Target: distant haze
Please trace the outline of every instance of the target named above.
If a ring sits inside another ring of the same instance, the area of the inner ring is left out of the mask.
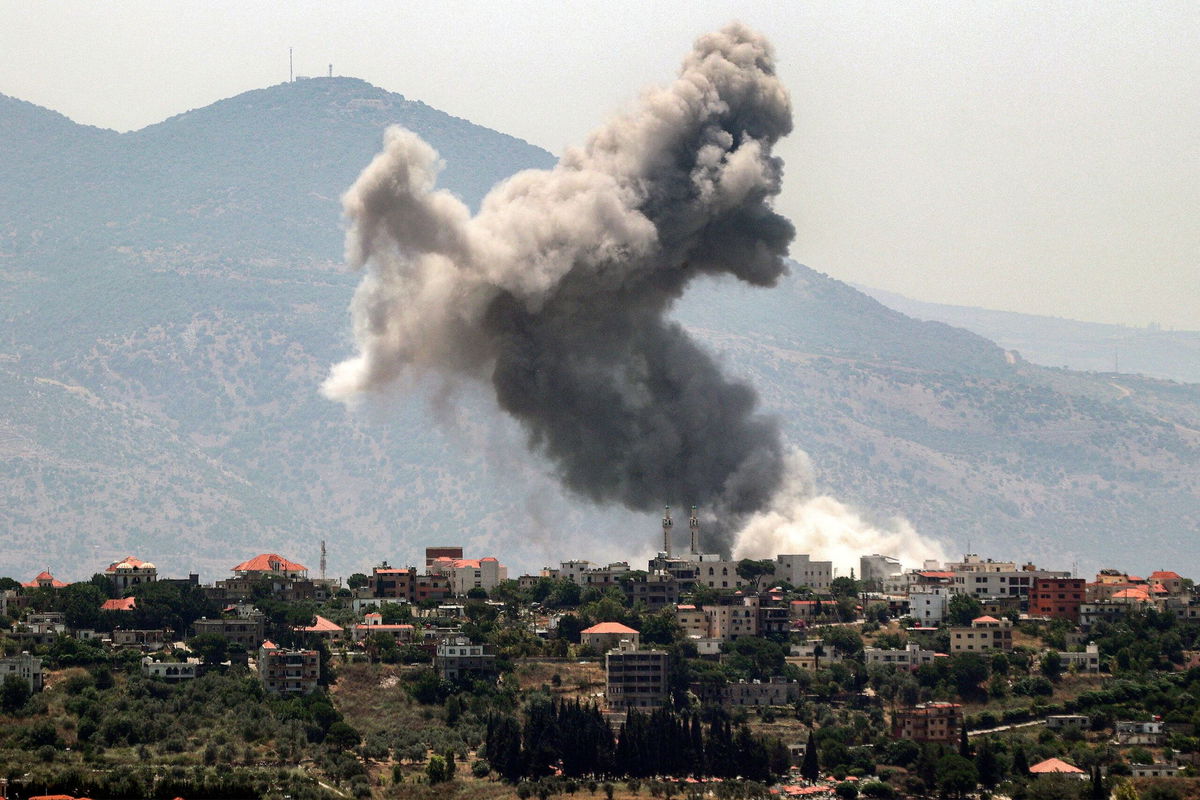
[[[796,130],[776,148],[789,167],[777,208],[798,226],[792,256],[833,276],[927,300],[1115,323],[1200,329],[1199,224],[1200,9],[1187,2],[898,4],[880,2],[736,3],[732,2],[417,4],[70,3],[38,4],[0,1],[0,91],[57,110],[80,122],[127,131],[241,91],[287,80],[289,45],[299,75],[349,74],[560,153],[626,101],[630,86],[662,82],[695,37],[736,17],[762,31],[776,44],[781,78],[794,99]]]

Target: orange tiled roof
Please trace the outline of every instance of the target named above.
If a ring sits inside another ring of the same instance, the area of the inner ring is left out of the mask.
[[[1151,574],[1150,579],[1155,581],[1170,580],[1181,580],[1181,576],[1173,571],[1157,571]]]
[[[1029,772],[1033,774],[1049,774],[1053,773],[1068,774],[1084,774],[1084,771],[1057,758],[1051,758],[1029,767]]]
[[[987,615],[972,619],[972,623],[998,623],[1001,621],[994,617]]]
[[[314,624],[310,626],[302,627],[298,630],[305,632],[314,633],[340,631],[343,630],[341,626],[319,615],[316,615]]]
[[[637,633],[637,631],[620,623],[612,622],[603,622],[592,626],[582,631],[581,634],[616,634]]]
[[[24,587],[29,588],[36,588],[42,583],[48,581],[52,588],[63,588],[70,585],[66,583],[54,578],[52,574],[47,571],[43,571],[36,576],[32,581],[20,584]]]
[[[136,607],[136,598],[132,597],[109,599],[101,605],[101,610],[114,611],[133,611]]]
[[[147,563],[130,555],[119,561],[112,562],[106,570],[107,573],[115,572],[117,566],[124,563],[128,563],[134,567],[142,567]]]
[[[308,568],[303,565],[296,563],[276,554],[270,553],[257,556],[232,568],[233,572],[265,572],[288,571],[307,571]]]

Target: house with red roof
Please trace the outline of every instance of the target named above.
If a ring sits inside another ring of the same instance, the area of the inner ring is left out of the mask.
[[[320,615],[316,615],[314,624],[296,628],[297,632],[313,635],[331,644],[339,643],[344,640],[345,632],[343,627]]]
[[[307,578],[308,567],[289,560],[277,554],[269,553],[259,555],[233,567],[231,571],[239,577],[247,578],[268,577]]]
[[[950,646],[951,653],[970,652],[980,652],[987,653],[999,651],[1011,652],[1013,644],[1012,635],[1012,624],[1010,620],[984,615],[973,620],[970,626],[949,626]]]
[[[40,573],[31,581],[22,583],[21,586],[25,588],[36,589],[59,589],[64,588],[69,585],[68,583],[58,580],[47,570]]]
[[[1155,571],[1148,577],[1151,583],[1160,585],[1165,592],[1170,596],[1174,597],[1183,594],[1185,591],[1184,579],[1174,571]]]
[[[1058,774],[1078,777],[1082,779],[1087,777],[1087,773],[1083,770],[1057,758],[1050,758],[1029,767],[1030,774],[1035,776],[1053,774]]]
[[[640,633],[631,627],[615,622],[602,622],[581,631],[581,645],[591,647],[596,653],[603,653],[620,646],[622,641],[629,641],[636,648],[640,643]]]
[[[102,611],[133,611],[136,607],[136,597],[125,597],[123,598],[115,598],[106,600],[100,607]]]
[[[143,561],[133,556],[128,556],[120,561],[111,563],[105,570],[105,574],[113,583],[119,592],[123,592],[134,586],[157,581],[157,570],[155,564]]]

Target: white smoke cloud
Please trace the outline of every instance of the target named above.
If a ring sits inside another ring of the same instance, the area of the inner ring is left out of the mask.
[[[887,528],[873,525],[852,509],[831,496],[815,494],[812,489],[812,472],[808,456],[794,449],[786,458],[787,477],[768,508],[752,515],[736,535],[733,550],[734,558],[765,559],[788,553],[811,554],[814,559],[832,561],[841,575],[848,575],[851,568],[857,571],[860,555],[878,553],[898,558],[906,568],[919,567],[927,558],[944,562],[948,559],[940,543],[919,534],[907,520],[896,518]]]

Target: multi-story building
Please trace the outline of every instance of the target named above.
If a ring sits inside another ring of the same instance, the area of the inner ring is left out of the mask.
[[[146,655],[141,662],[141,669],[144,676],[172,683],[180,682],[197,678],[204,667],[200,658],[188,658],[185,662],[163,661],[157,661]]]
[[[1080,616],[1080,606],[1085,602],[1085,580],[1081,578],[1059,578],[1036,578],[1030,593],[1029,604],[1029,615],[1034,616],[1065,619],[1078,624]]]
[[[795,587],[807,587],[817,594],[829,593],[833,577],[832,561],[813,561],[808,554],[778,554],[776,558],[774,579],[788,582]]]
[[[1083,652],[1059,652],[1060,661],[1064,668],[1074,667],[1077,672],[1094,674],[1100,672],[1100,657],[1098,644],[1089,641]]]
[[[1124,745],[1143,745],[1160,746],[1165,742],[1166,736],[1164,724],[1160,719],[1150,721],[1116,721],[1115,728],[1117,743]]]
[[[922,626],[938,626],[946,616],[948,603],[949,586],[927,585],[920,591],[912,591],[909,595],[909,615]]]
[[[18,655],[0,658],[0,685],[9,677],[12,676],[27,682],[32,692],[42,691],[44,681],[40,658],[31,655],[27,652],[23,652]]]
[[[869,647],[864,649],[865,663],[869,666],[875,664],[895,667],[899,669],[915,670],[923,665],[932,664],[936,658],[946,656],[931,650],[924,649],[917,643],[909,641],[903,649],[884,649]]]
[[[890,556],[878,554],[860,556],[859,580],[868,591],[884,591],[884,587],[889,583],[899,578],[903,572],[902,566],[899,560]]]
[[[723,589],[732,590],[741,588],[744,582],[737,572],[738,562],[718,560],[695,562],[695,582],[711,589]]]
[[[317,614],[312,625],[299,627],[297,631],[317,638],[331,645],[335,645],[344,641],[345,631],[343,627]]]
[[[110,564],[105,571],[106,576],[112,581],[118,592],[123,592],[135,586],[155,582],[157,578],[157,569],[153,563],[142,561],[132,556],[128,556],[122,560]]]
[[[709,637],[725,641],[732,641],[743,636],[758,636],[758,609],[757,598],[747,597],[742,604],[728,605],[707,605],[703,607],[707,622]]]
[[[354,625],[353,632],[355,642],[365,642],[368,637],[379,634],[389,637],[398,643],[408,643],[413,641],[415,630],[413,625],[404,623],[394,624],[384,624],[382,614],[376,612],[364,614],[364,623]]]
[[[1006,618],[1002,620],[989,616],[982,616],[972,621],[971,626],[953,626],[949,628],[950,644],[951,653],[968,652],[992,652],[997,651],[1012,652],[1012,622]]]
[[[606,703],[610,709],[647,708],[656,708],[666,703],[669,697],[669,674],[670,656],[665,650],[638,650],[630,643],[626,642],[616,649],[608,651],[605,657],[606,679]]]
[[[599,654],[618,647],[624,641],[632,642],[635,647],[640,644],[640,633],[636,630],[620,623],[612,622],[603,622],[592,626],[580,632],[581,645],[589,647]]]
[[[320,673],[320,659],[319,652],[315,650],[281,649],[269,641],[264,641],[259,649],[257,667],[260,682],[268,693],[283,695],[310,694],[318,687]]]
[[[1161,585],[1168,595],[1173,597],[1181,595],[1185,593],[1185,588],[1184,579],[1179,575],[1173,571],[1155,571],[1149,577],[1149,582],[1153,585]]]
[[[492,645],[472,643],[467,636],[451,636],[445,638],[437,645],[434,663],[434,667],[444,679],[453,681],[468,677],[491,678],[496,674],[495,653]]]
[[[372,569],[372,573],[368,578],[365,594],[372,598],[399,600],[411,603],[416,602],[416,590],[417,576],[415,567],[399,568],[394,568],[385,563]]]
[[[449,582],[450,591],[456,595],[464,595],[473,588],[479,588],[490,593],[500,582],[507,579],[507,568],[492,557],[477,559],[452,559],[444,557],[439,557],[434,559],[429,569],[430,573],[444,576]]]
[[[767,681],[741,681],[725,684],[718,687],[692,683],[691,689],[702,701],[718,703],[726,707],[753,707],[786,706],[794,704],[800,697],[799,683],[777,676]]]
[[[251,652],[263,641],[265,634],[265,615],[259,613],[251,617],[225,618],[202,618],[193,622],[193,635],[214,634],[222,637],[231,644],[241,646],[246,652]]]
[[[453,560],[459,560],[463,558],[464,552],[462,546],[436,546],[434,547],[427,547],[425,551],[425,566],[427,573],[435,560],[442,558]]]
[[[936,742],[951,744],[958,740],[963,723],[963,712],[960,704],[941,702],[935,702],[897,710],[893,712],[892,737],[921,742]]]
[[[631,603],[641,602],[652,612],[677,603],[680,597],[680,588],[679,583],[674,576],[668,573],[656,573],[633,576],[621,582],[621,586]]]
[[[417,575],[416,582],[416,592],[415,599],[418,604],[428,601],[443,601],[451,596],[451,587],[449,579],[443,575],[433,574]]]
[[[115,647],[135,647],[147,651],[163,649],[172,640],[170,631],[164,630],[142,630],[117,628],[112,631],[111,640]]]

